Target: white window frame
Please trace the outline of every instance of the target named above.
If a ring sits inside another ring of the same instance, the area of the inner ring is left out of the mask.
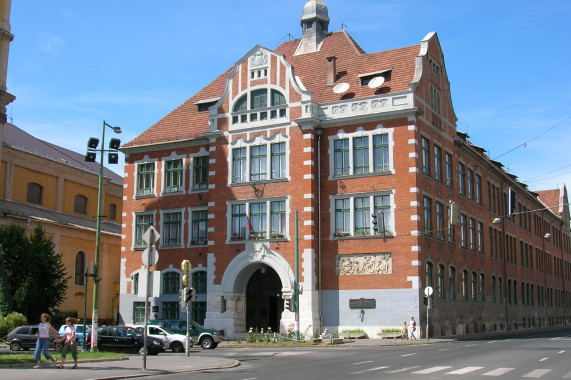
[[[253,183],[273,182],[278,181],[290,180],[289,159],[290,154],[289,143],[289,137],[280,133],[276,133],[268,139],[259,135],[250,140],[246,141],[241,138],[237,139],[231,143],[228,156],[228,166],[230,170],[228,172],[228,183],[232,185],[249,185]],[[266,145],[266,179],[251,180],[251,148],[255,146],[260,146],[262,145]],[[285,160],[286,164],[285,177],[272,179],[271,176],[271,145],[278,143],[285,143],[285,149],[286,155]],[[233,150],[244,148],[246,149],[246,160],[245,164],[246,170],[246,176],[245,181],[239,182],[233,182],[234,173]]]
[[[189,154],[190,161],[189,166],[189,179],[190,177],[188,193],[207,192],[210,187],[210,178],[212,174],[210,171],[211,161],[209,152],[205,148],[201,148],[199,152],[193,154]],[[208,157],[209,166],[208,177],[208,184],[206,188],[197,189],[193,188],[195,187],[194,177],[195,161],[196,158],[204,157]]]
[[[289,239],[289,223],[288,223],[290,216],[290,196],[286,197],[265,198],[257,199],[251,199],[245,200],[229,201],[226,203],[227,209],[227,238],[226,242],[235,242],[232,239],[232,206],[237,205],[245,205],[246,213],[249,219],[250,211],[250,204],[259,203],[266,203],[266,225],[265,238],[262,240],[276,240]],[[270,238],[271,230],[271,202],[285,202],[285,217],[286,221],[284,227],[284,238]],[[249,231],[244,235],[245,239],[235,241],[241,243],[245,241],[254,241],[259,239],[251,239],[249,235]]]
[[[185,247],[184,246],[185,217],[184,208],[178,208],[174,209],[160,209],[160,231],[161,236],[160,241],[160,248],[165,249],[169,249]],[[164,245],[164,240],[163,240],[166,236],[166,230],[164,225],[165,219],[165,214],[173,214],[176,213],[180,213],[180,224],[178,234],[179,232],[179,243],[175,245]]]
[[[348,236],[342,236],[345,237],[355,237],[359,238],[371,236],[383,237],[383,233],[374,234],[373,227],[370,223],[370,235],[355,235],[355,198],[370,197],[369,203],[371,219],[375,208],[374,199],[377,196],[390,196],[390,216],[389,214],[390,225],[388,231],[390,231],[390,236],[396,236],[395,221],[395,209],[394,190],[386,191],[370,193],[356,193],[330,196],[330,237],[343,237],[341,236],[335,236],[336,228],[335,222],[336,218],[336,200],[349,199],[349,205],[350,213],[349,217],[350,221],[350,231]],[[378,226],[379,230],[382,226]]]
[[[364,130],[364,128],[360,127],[354,133],[345,133],[342,129],[335,135],[328,137],[329,147],[329,178],[330,180],[342,178],[350,176],[358,177],[359,176],[378,175],[395,174],[393,153],[394,147],[393,132],[395,131],[391,128],[386,128],[379,124],[374,130]],[[388,135],[388,153],[389,167],[387,171],[374,172],[374,155],[373,136],[384,134]],[[353,138],[368,137],[369,149],[369,170],[364,173],[354,173],[354,145]],[[349,174],[335,175],[335,152],[334,148],[336,140],[340,140],[343,139],[349,139]]]
[[[143,249],[148,247],[142,245],[140,246],[136,245],[137,223],[137,216],[147,215],[151,215],[153,219],[153,221],[152,225],[156,225],[157,219],[157,213],[156,209],[151,211],[139,212],[133,212],[132,215],[133,216],[132,221],[132,241],[131,245],[133,250],[138,250]]]
[[[185,192],[185,181],[186,171],[185,167],[186,165],[185,161],[186,155],[177,155],[173,152],[170,156],[161,158],[162,170],[162,188],[161,195],[165,195],[178,194]],[[169,191],[166,184],[167,176],[167,162],[173,161],[176,160],[182,160],[181,175],[181,182],[177,190],[173,190]]]
[[[208,222],[211,218],[211,216],[208,212],[208,207],[188,207],[188,237],[187,247],[205,246],[202,244],[191,244],[194,238],[193,233],[193,213],[200,211],[206,211],[207,215],[207,240],[206,244],[208,244],[208,236],[211,231],[213,232],[213,227],[210,227]]]
[[[134,174],[135,178],[135,185],[133,190],[134,192],[134,198],[138,198],[151,197],[156,196],[157,192],[158,164],[157,166],[158,160],[156,159],[150,159],[147,155],[141,160],[135,162]],[[147,164],[152,164],[154,165],[152,189],[148,193],[140,194],[138,193],[139,183],[139,179],[138,170],[140,165]]]

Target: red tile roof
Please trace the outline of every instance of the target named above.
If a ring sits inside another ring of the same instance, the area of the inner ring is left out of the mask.
[[[312,92],[314,101],[321,103],[326,103],[344,99],[375,96],[375,92],[386,94],[408,91],[415,72],[415,58],[420,52],[420,45],[368,54],[344,30],[329,34],[324,40],[318,52],[294,56],[295,51],[300,41],[299,39],[285,42],[275,50],[284,55],[286,59],[294,68],[294,75],[299,77],[306,89]],[[220,97],[232,68],[229,69],[177,108],[128,143],[124,144],[123,148],[197,138],[209,131],[208,120],[209,112],[197,113],[196,101]],[[391,68],[390,79],[378,90],[367,87],[361,87],[358,75],[380,71]],[[337,75],[335,83],[347,82],[350,86],[348,92],[341,94],[333,93],[333,85],[327,85],[327,59],[330,55],[336,57]]]

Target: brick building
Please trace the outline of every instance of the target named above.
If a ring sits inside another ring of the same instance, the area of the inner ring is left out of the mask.
[[[301,331],[311,334],[326,328],[333,332],[361,328],[372,338],[384,328],[398,327],[412,315],[424,325],[427,317],[422,294],[427,285],[434,289],[430,318],[431,334],[435,336],[563,323],[570,299],[569,212],[565,187],[538,196],[469,141],[467,135],[458,131],[443,54],[436,32],[428,34],[418,45],[368,54],[344,31],[328,32],[328,7],[320,0],[307,0],[301,18],[302,38],[284,43],[274,50],[257,45],[220,76],[121,149],[126,155],[124,199],[120,316],[125,323],[142,322],[147,278],[141,259],[143,233],[152,223],[162,235],[157,247],[161,256],[149,279],[152,318],[186,318],[179,301],[182,259],[189,259],[193,266],[192,282],[199,294],[192,308],[192,319],[223,331],[230,336],[253,327],[283,331],[294,322],[294,314],[283,306],[291,296],[296,250],[299,254]]]

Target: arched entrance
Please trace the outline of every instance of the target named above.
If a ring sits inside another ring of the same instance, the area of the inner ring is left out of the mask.
[[[268,326],[275,332],[279,332],[280,319],[284,306],[281,296],[282,285],[279,276],[271,267],[265,266],[256,270],[249,279],[246,291],[246,328],[262,329],[267,330]]]

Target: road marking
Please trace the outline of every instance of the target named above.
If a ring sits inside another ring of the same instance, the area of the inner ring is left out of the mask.
[[[496,369],[482,374],[482,376],[501,376],[515,369],[516,368],[498,368]]]
[[[468,345],[464,346],[466,347],[472,347],[477,345],[475,344],[470,344]]]
[[[493,343],[495,343],[495,341],[489,341],[488,344]]]
[[[353,363],[353,365],[357,365],[369,363],[374,362],[371,360],[369,361],[365,361],[361,362]]]
[[[401,357],[412,356],[417,354],[415,353],[411,353],[409,354],[405,354],[401,355]]]
[[[355,372],[350,373],[352,374],[360,374],[368,372],[375,371],[383,369],[388,368],[387,366],[382,366],[378,367],[372,368],[366,370]]]
[[[557,353],[561,354],[567,352],[564,350],[560,351]]]
[[[539,360],[541,362],[548,360],[548,357],[545,357]]]
[[[406,371],[414,369],[420,367],[418,366],[409,366],[411,367],[406,367],[398,369],[387,371],[385,372],[388,373],[397,373]]]
[[[483,368],[485,367],[464,367],[466,368],[459,369],[454,371],[448,372],[445,374],[464,374],[469,373]]]
[[[411,373],[418,374],[427,374],[436,372],[448,369],[449,368],[451,368],[451,366],[437,366],[429,368],[426,369],[413,372]]]
[[[571,371],[569,372],[562,377],[564,378],[571,378]]]
[[[546,374],[552,371],[550,370],[552,369],[536,369],[532,371],[522,376],[522,377],[527,378],[537,378],[541,377]]]
[[[444,349],[440,349],[437,351],[446,351],[450,349],[447,348],[442,348]]]

